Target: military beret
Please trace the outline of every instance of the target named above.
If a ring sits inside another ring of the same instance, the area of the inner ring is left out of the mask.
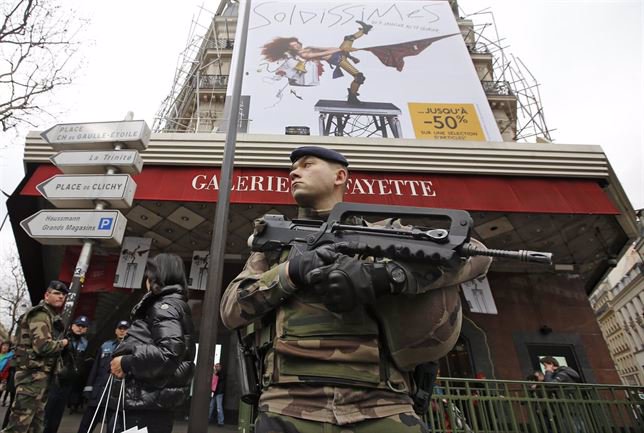
[[[81,315],[82,316],[78,316],[74,321],[73,324],[86,327],[89,327],[89,319],[87,316]]]
[[[298,160],[304,156],[314,156],[325,160],[340,163],[346,167],[350,164],[345,157],[340,153],[334,150],[316,146],[303,146],[293,150],[290,156],[290,160],[294,163]]]
[[[55,290],[63,293],[67,295],[69,292],[69,290],[66,284],[60,281],[56,280],[52,280],[49,284],[48,287],[49,290]]]

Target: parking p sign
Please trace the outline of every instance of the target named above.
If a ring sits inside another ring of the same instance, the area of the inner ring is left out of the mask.
[[[98,230],[111,230],[113,222],[113,218],[111,217],[103,217],[105,218],[100,218],[98,225]]]

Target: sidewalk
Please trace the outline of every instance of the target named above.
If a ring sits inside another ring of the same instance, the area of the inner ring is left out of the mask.
[[[68,410],[66,413],[61,423],[58,433],[76,433],[82,417],[82,413],[69,415]],[[227,425],[224,427],[218,427],[214,425],[209,425],[207,433],[228,433],[237,431],[237,425]],[[174,424],[173,433],[187,433],[188,422],[185,420],[180,420],[176,419]],[[7,407],[0,407],[0,424],[4,418]],[[94,433],[100,433],[100,426],[98,426],[94,429]]]

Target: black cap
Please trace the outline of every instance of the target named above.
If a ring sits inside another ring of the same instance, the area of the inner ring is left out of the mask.
[[[348,167],[349,163],[345,157],[340,153],[334,150],[316,146],[304,146],[294,149],[289,157],[294,164],[298,160],[304,156],[313,156],[329,161],[336,162]]]
[[[65,294],[68,294],[69,292],[67,285],[65,285],[65,283],[57,280],[53,280],[49,283],[48,290],[56,290]]]
[[[118,322],[116,328],[129,328],[130,326],[129,322],[126,320],[122,320]]]

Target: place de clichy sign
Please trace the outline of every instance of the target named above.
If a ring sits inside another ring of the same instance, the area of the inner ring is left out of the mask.
[[[129,208],[132,203],[137,185],[129,174],[106,174],[104,175],[55,175],[35,187],[46,199],[59,208],[94,208],[94,200],[102,200],[114,208]]]

